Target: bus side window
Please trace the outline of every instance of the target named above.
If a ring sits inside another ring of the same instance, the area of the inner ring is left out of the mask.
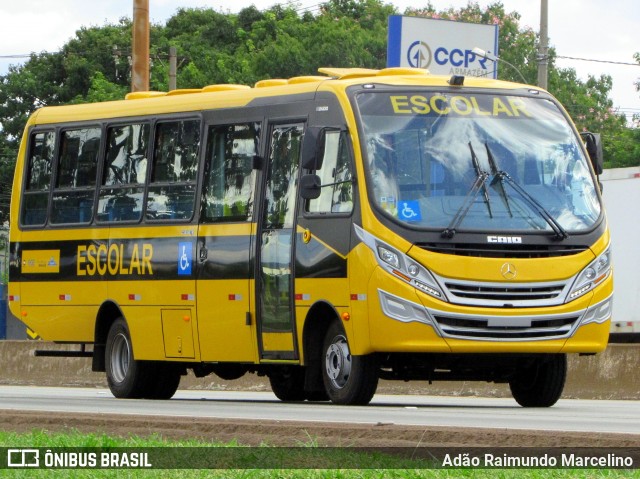
[[[110,222],[129,221],[138,221],[141,216],[145,182],[148,161],[147,156],[150,129],[149,124],[142,123],[108,127],[107,132],[107,145],[105,155],[105,162],[98,204],[98,220]]]
[[[149,186],[145,217],[149,220],[189,220],[193,215],[194,211],[200,140],[200,120],[163,121],[157,124],[151,175],[151,182]]]
[[[320,177],[322,186],[320,195],[317,199],[309,200],[306,209],[307,213],[350,213],[353,209],[353,189],[352,172],[345,132],[327,131],[325,138],[325,146],[322,167],[315,173]]]
[[[46,220],[55,142],[55,133],[51,131],[32,134],[30,140],[29,154],[27,166],[25,190],[22,201],[21,222],[24,225],[44,225]]]
[[[106,160],[104,178],[102,184],[108,186],[113,185],[144,184],[146,179],[148,138],[150,129],[148,124],[131,124],[122,126],[112,127],[107,130],[107,141]]]
[[[245,124],[214,126],[209,127],[206,155],[204,188],[201,209],[201,221],[206,222],[224,222],[251,221],[253,217],[253,208],[255,184],[255,171],[253,167],[253,157],[258,154],[258,146],[260,134],[260,123],[249,123]]]
[[[96,182],[98,157],[101,138],[101,129],[97,127],[92,127],[73,130],[66,130],[61,133],[60,153],[54,192],[52,200],[51,223],[58,224],[68,224],[89,223],[92,217]]]

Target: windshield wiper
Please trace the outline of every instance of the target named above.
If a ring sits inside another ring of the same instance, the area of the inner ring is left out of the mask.
[[[473,149],[471,142],[469,142],[472,162],[476,173],[476,178],[463,203],[449,225],[441,234],[442,237],[451,238],[456,234],[456,229],[460,224],[468,212],[475,200],[480,190],[483,189],[484,201],[487,207],[490,217],[493,218],[488,191],[486,184],[489,174],[481,169],[478,159]]]
[[[492,153],[487,143],[485,141],[485,146],[488,156],[488,160],[493,178],[491,182],[490,181],[490,186],[497,190],[508,212],[510,217],[513,217],[507,193],[506,193],[504,185],[505,179],[498,168]]]
[[[511,217],[512,213],[509,204],[508,198],[504,186],[505,182],[518,192],[521,196],[529,205],[534,210],[547,222],[554,232],[557,239],[563,240],[569,237],[567,232],[547,210],[532,196],[513,179],[507,172],[498,169],[493,155],[487,143],[485,143],[491,169],[491,173],[495,176],[490,185],[499,190]]]

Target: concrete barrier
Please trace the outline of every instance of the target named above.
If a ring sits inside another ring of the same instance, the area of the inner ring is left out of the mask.
[[[39,349],[64,350],[79,350],[77,345],[61,345],[40,341],[0,341],[0,384],[10,385],[64,386],[87,387],[107,387],[104,373],[91,372],[91,360],[87,358],[34,357],[34,350]],[[582,357],[570,354],[568,378],[563,397],[587,399],[640,399],[640,345],[616,345],[608,346],[606,351],[598,355]],[[381,381],[378,390],[379,394],[415,394],[469,396],[511,397],[508,385],[476,382],[437,382],[430,385],[423,381],[405,382],[391,381]],[[242,390],[270,391],[268,379],[250,373],[236,381],[225,381],[213,375],[202,378],[196,378],[190,374],[181,381],[180,389]]]

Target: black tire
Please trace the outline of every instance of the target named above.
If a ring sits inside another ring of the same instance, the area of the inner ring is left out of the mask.
[[[131,338],[126,321],[121,317],[114,321],[108,333],[105,350],[105,366],[108,385],[113,395],[117,398],[143,398],[148,391],[149,377],[148,364],[134,359]]]
[[[524,407],[549,407],[555,404],[561,397],[566,379],[567,365],[566,355],[562,354],[555,354],[540,359],[535,362],[533,366],[520,370],[514,378],[509,383],[512,394],[517,403]]]
[[[305,398],[307,401],[314,402],[324,402],[329,401],[329,397],[325,390],[321,390],[323,391],[305,391]]]
[[[149,370],[149,376],[146,390],[143,395],[144,399],[167,400],[173,397],[179,386],[181,378],[181,372],[178,368],[171,364],[158,362],[156,363],[149,363],[149,367],[154,369],[152,374]]]
[[[346,336],[340,323],[333,321],[326,334],[323,346],[323,355],[321,359],[323,381],[327,395],[333,403],[345,405],[365,405],[370,402],[376,391],[378,382],[378,364],[374,355],[356,356],[351,355]]]
[[[307,398],[304,389],[304,370],[300,367],[289,367],[276,370],[269,374],[269,379],[272,390],[278,399],[285,402],[294,402],[303,401]]]

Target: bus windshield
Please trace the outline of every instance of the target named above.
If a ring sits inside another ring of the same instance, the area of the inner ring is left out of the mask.
[[[585,231],[593,227],[600,215],[601,207],[593,177],[577,136],[557,106],[548,99],[478,93],[418,91],[386,92],[366,91],[355,96],[364,135],[363,141],[371,202],[397,222],[417,228],[441,231],[450,237],[457,231],[506,231],[555,233],[559,238],[566,238],[568,233]]]

